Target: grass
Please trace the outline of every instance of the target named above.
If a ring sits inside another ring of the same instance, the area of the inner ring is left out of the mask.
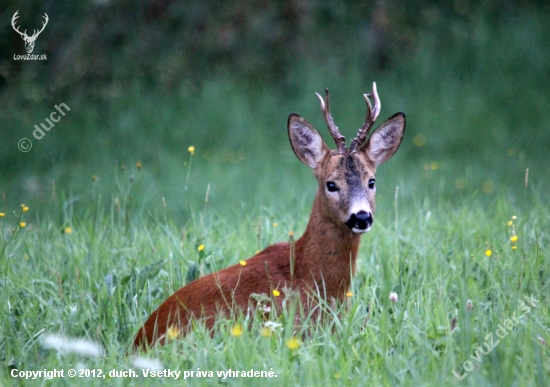
[[[38,98],[40,86],[34,84],[6,99],[0,125],[15,129],[2,133],[0,224],[0,385],[18,385],[10,370],[93,369],[125,371],[139,369],[125,351],[138,327],[161,302],[191,278],[231,265],[278,241],[288,240],[290,230],[298,237],[305,227],[315,189],[312,173],[293,156],[284,131],[288,112],[299,112],[326,136],[314,92],[330,87],[335,120],[348,138],[365,114],[360,95],[374,79],[383,101],[382,119],[399,110],[407,113],[408,124],[401,150],[377,173],[377,212],[373,230],[363,238],[352,297],[324,323],[302,330],[294,328],[287,313],[277,318],[282,329],[265,338],[258,320],[238,334],[237,326],[248,326],[246,315],[220,321],[212,337],[199,326],[189,336],[143,355],[174,371],[213,371],[214,377],[186,379],[190,385],[258,385],[258,378],[219,378],[216,371],[239,370],[273,371],[278,377],[261,379],[266,385],[545,386],[550,374],[548,346],[549,334],[550,207],[547,182],[549,134],[545,129],[550,109],[546,86],[549,71],[547,16],[532,16],[489,26],[482,21],[466,27],[457,22],[447,28],[448,39],[437,40],[427,30],[415,53],[390,70],[367,70],[351,65],[344,72],[336,60],[313,59],[296,68],[296,90],[288,94],[277,94],[261,83],[251,90],[235,80],[214,75],[195,93],[183,88],[171,92],[142,89],[138,82],[124,90],[113,88],[107,102],[75,98],[61,101]],[[15,149],[18,139],[26,136],[62,101],[72,110],[26,154]],[[102,347],[101,355],[64,353],[43,340],[52,334],[91,341]],[[171,379],[110,378],[109,385],[173,385]],[[45,381],[40,378],[20,385],[81,385],[82,378]],[[104,385],[104,379],[89,377],[88,385]],[[526,295],[540,301],[527,310]],[[491,337],[499,345],[487,352]],[[398,295],[397,303],[390,301],[390,292]],[[23,214],[22,201],[30,208]]]
[[[191,377],[186,381],[192,385],[208,385],[220,382],[236,385],[257,385],[258,379],[217,376],[217,371],[238,370],[272,371],[278,376],[261,381],[269,385],[457,385],[456,374],[464,377],[462,385],[503,385],[542,386],[550,373],[547,346],[541,343],[549,341],[548,287],[550,215],[547,196],[529,184],[519,203],[504,193],[493,194],[490,206],[478,195],[453,201],[415,194],[402,198],[383,189],[374,228],[362,241],[358,271],[347,307],[340,307],[326,323],[302,330],[294,328],[287,314],[277,317],[283,328],[268,337],[262,336],[259,320],[233,337],[235,325],[247,326],[243,316],[220,321],[212,337],[199,326],[190,336],[149,352],[146,357],[159,360],[166,369],[181,371],[213,371],[213,377]],[[121,184],[122,196],[103,207],[103,198],[90,196],[82,205],[90,210],[75,214],[69,201],[56,198],[60,203],[39,213],[36,220],[19,227],[33,210],[12,209],[1,219],[4,232],[1,261],[3,303],[0,321],[2,336],[2,384],[13,385],[10,369],[29,370],[80,368],[123,371],[136,368],[125,352],[135,330],[162,300],[187,281],[191,269],[203,274],[233,264],[274,242],[288,239],[289,230],[298,233],[305,228],[309,204],[306,199],[296,208],[267,208],[245,216],[224,218],[207,209],[193,209],[186,222],[175,221],[169,213],[149,213],[130,201],[132,185],[140,183],[140,174],[134,182]],[[41,340],[50,333],[97,342],[105,351],[99,356],[66,355],[45,347]],[[476,352],[492,332],[496,343],[499,328],[518,315],[523,314],[493,350],[479,356]],[[111,385],[133,385],[146,382],[142,379],[111,378]],[[527,311],[520,303],[532,295],[538,302]],[[169,379],[147,380],[147,384],[170,385]],[[92,385],[102,385],[105,380],[89,377],[85,382]],[[83,380],[65,379],[63,383],[79,385]],[[391,292],[399,294],[397,303],[388,299]],[[466,373],[466,360],[476,368]],[[42,385],[42,378],[27,385]],[[59,379],[45,384],[60,385]]]

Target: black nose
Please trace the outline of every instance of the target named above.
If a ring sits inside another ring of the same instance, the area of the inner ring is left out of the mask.
[[[365,211],[360,211],[356,214],[352,214],[349,219],[345,224],[351,229],[356,228],[356,229],[365,230],[374,223],[373,222],[372,214]]]

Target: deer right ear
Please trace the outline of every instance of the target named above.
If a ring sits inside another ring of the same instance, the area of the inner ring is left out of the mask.
[[[381,125],[372,135],[367,142],[362,148],[370,159],[374,162],[375,167],[390,159],[397,150],[402,140],[405,129],[406,120],[404,113],[397,113]]]
[[[304,163],[315,169],[318,164],[330,150],[323,141],[320,135],[306,120],[295,114],[290,114],[288,120],[288,132],[291,145],[297,157]]]

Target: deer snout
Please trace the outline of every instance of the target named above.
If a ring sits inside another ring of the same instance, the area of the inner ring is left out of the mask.
[[[346,223],[345,222],[346,226],[350,228],[353,232],[360,233],[368,231],[373,222],[373,218],[371,213],[363,210],[352,214]]]

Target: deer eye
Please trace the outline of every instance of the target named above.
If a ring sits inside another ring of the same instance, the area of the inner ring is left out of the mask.
[[[335,183],[333,182],[327,182],[326,184],[328,192],[335,192],[339,190]]]
[[[369,189],[373,189],[375,186],[375,179],[370,179],[368,183],[368,185]]]

